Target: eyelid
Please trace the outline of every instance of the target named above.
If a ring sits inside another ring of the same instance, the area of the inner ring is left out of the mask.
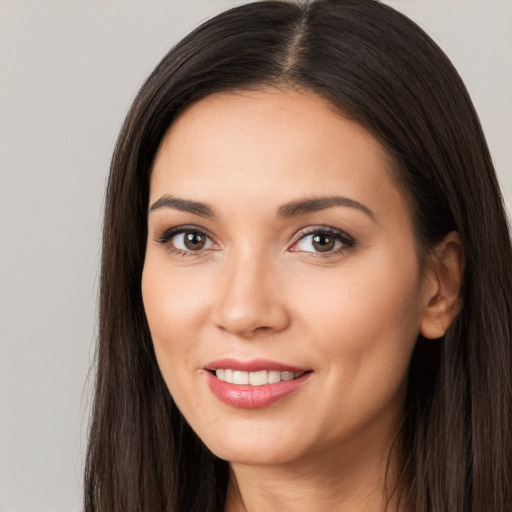
[[[194,231],[200,233],[204,235],[213,241],[212,237],[207,230],[198,226],[194,225],[180,225],[174,227],[163,230],[161,235],[156,237],[155,240],[156,242],[164,244],[168,242],[171,238],[181,233],[189,231]]]
[[[355,239],[343,230],[329,226],[312,226],[301,230],[297,233],[291,246],[289,249],[293,252],[300,252],[309,256],[316,257],[326,257],[333,256],[352,249],[355,245]],[[332,251],[323,252],[305,251],[294,249],[300,241],[309,236],[316,234],[325,234],[333,237],[342,243],[342,246]]]
[[[351,249],[355,246],[355,239],[343,230],[329,226],[322,225],[303,228],[294,235],[294,239],[288,251],[295,252],[299,252],[312,257],[325,257],[334,256]],[[156,242],[163,245],[168,245],[170,241],[174,236],[190,231],[194,231],[203,235],[209,239],[214,247],[210,247],[206,249],[202,249],[195,251],[190,250],[185,251],[174,246],[170,247],[168,251],[186,256],[199,256],[213,249],[218,249],[219,247],[214,238],[206,229],[196,225],[181,225],[163,230],[162,234],[154,239]],[[341,242],[342,246],[332,251],[321,252],[300,250],[295,248],[300,241],[313,234],[325,234],[330,236]]]
[[[216,250],[218,246],[213,237],[207,230],[196,225],[180,225],[164,230],[161,235],[154,238],[156,242],[167,247],[169,253],[186,257],[198,257],[203,256],[212,250]],[[197,232],[204,236],[211,242],[212,246],[204,249],[203,248],[196,251],[190,250],[183,250],[170,243],[173,237],[187,232]]]

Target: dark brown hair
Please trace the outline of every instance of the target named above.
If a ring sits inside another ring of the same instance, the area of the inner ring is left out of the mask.
[[[96,389],[85,476],[85,510],[106,512],[163,511],[186,512],[219,512],[223,510],[228,474],[227,463],[213,456],[187,425],[171,398],[157,366],[141,298],[141,277],[145,252],[150,171],[158,146],[175,117],[187,106],[214,92],[282,86],[309,90],[327,99],[341,114],[356,121],[370,131],[399,162],[398,177],[411,198],[418,244],[427,251],[452,230],[458,230],[465,248],[464,307],[442,340],[431,342],[419,339],[411,362],[402,443],[405,459],[397,491],[412,512],[508,512],[512,511],[511,380],[512,255],[508,227],[497,180],[480,124],[464,85],[446,56],[419,27],[398,12],[373,0],[320,0],[311,2],[259,1],[228,10],[200,26],[167,54],[142,87],[125,121],[114,153],[106,200],[101,276],[99,337]]]

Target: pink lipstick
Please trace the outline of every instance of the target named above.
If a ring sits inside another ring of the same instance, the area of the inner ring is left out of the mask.
[[[239,408],[263,408],[293,393],[302,387],[310,378],[312,374],[311,370],[272,361],[260,359],[243,362],[233,359],[222,359],[208,364],[205,368],[205,372],[208,384],[212,392],[218,399],[227,404]]]

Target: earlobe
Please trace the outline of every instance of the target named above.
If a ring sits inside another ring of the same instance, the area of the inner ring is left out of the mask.
[[[420,325],[420,333],[424,338],[437,339],[444,335],[453,321],[461,310],[463,301],[461,290],[464,271],[464,250],[459,234],[452,230],[433,250],[429,257],[425,286],[425,304]]]

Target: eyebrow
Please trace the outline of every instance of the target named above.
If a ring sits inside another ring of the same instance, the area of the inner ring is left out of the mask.
[[[290,218],[339,206],[353,208],[362,212],[375,222],[378,222],[373,211],[363,204],[352,199],[340,196],[331,196],[327,197],[309,198],[290,202],[280,207],[278,211],[278,217],[284,219]]]
[[[347,207],[356,209],[362,212],[375,222],[377,222],[375,214],[366,206],[359,202],[352,199],[340,196],[332,196],[328,197],[308,198],[290,202],[283,205],[278,209],[277,218],[286,219],[331,208],[336,207]],[[215,212],[208,204],[191,200],[183,199],[169,195],[164,195],[153,203],[149,209],[149,213],[164,208],[169,208],[187,212],[203,217],[210,218],[218,217]]]
[[[183,199],[168,195],[164,195],[152,204],[149,209],[149,213],[164,208],[170,208],[191,213],[203,217],[212,218],[217,216],[211,207],[204,203]]]

